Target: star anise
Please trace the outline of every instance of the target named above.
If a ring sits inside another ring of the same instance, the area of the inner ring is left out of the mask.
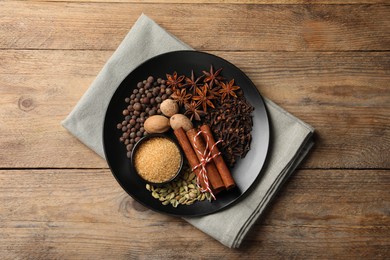
[[[213,85],[213,87],[210,87],[208,84],[209,93],[215,97],[219,97],[222,95],[219,92],[219,91],[221,87],[218,85]],[[207,84],[206,82],[205,84]]]
[[[174,75],[166,74],[167,79],[166,84],[174,90],[175,90],[181,87],[182,86],[182,82],[186,76],[182,75],[178,77],[176,70],[173,74]]]
[[[206,77],[204,80],[204,82],[209,82],[210,87],[212,88],[214,84],[218,85],[221,83],[219,82],[225,79],[223,77],[219,75],[222,70],[222,68],[221,68],[214,72],[214,69],[212,65],[210,67],[210,72],[202,71]]]
[[[223,100],[227,97],[231,96],[237,98],[235,91],[241,88],[238,86],[234,86],[234,79],[231,80],[231,81],[227,83],[221,82],[221,88],[219,91],[220,94],[222,95],[221,100]]]
[[[202,105],[203,111],[203,112],[207,113],[207,106],[209,106],[213,108],[215,108],[213,102],[212,104],[211,100],[216,98],[214,96],[209,94],[209,86],[206,84],[204,84],[201,88],[197,88],[196,91],[196,93],[197,95],[192,96],[192,100],[197,101],[198,101],[199,105]]]
[[[192,96],[191,94],[187,94],[186,91],[186,89],[182,88],[184,89],[177,89],[171,96],[171,98],[177,101],[180,106],[184,105],[184,104],[188,103]]]
[[[183,114],[190,116],[190,118],[191,122],[193,118],[198,121],[202,120],[201,119],[201,115],[202,116],[206,114],[201,110],[198,109],[199,105],[199,103],[193,101],[190,103],[185,104],[185,113]]]
[[[191,76],[190,78],[188,77],[185,78],[186,84],[184,85],[188,86],[189,90],[192,90],[194,95],[196,92],[196,90],[201,84],[198,83],[200,79],[201,79],[205,76],[203,75],[195,79],[195,76],[193,70],[191,72]]]

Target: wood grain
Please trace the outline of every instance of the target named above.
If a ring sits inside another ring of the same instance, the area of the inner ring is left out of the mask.
[[[384,4],[389,3],[385,0],[324,0],[309,1],[305,0],[138,0],[140,1],[132,0],[115,0],[115,2],[126,3],[147,3],[154,4],[158,3],[171,4],[183,4],[187,3],[196,4],[194,3],[201,4],[307,4],[309,3],[314,5],[317,4]],[[107,0],[68,0],[65,2],[107,2]],[[48,2],[61,2],[64,0],[45,0]]]
[[[352,171],[302,170],[295,173],[263,217],[256,225],[240,250],[232,250],[223,246],[181,219],[162,215],[147,209],[137,203],[122,191],[111,174],[106,170],[49,170],[24,171],[14,170],[0,171],[0,249],[3,259],[71,259],[124,259],[140,257],[166,259],[179,258],[200,259],[218,258],[229,259],[247,256],[273,258],[330,258],[334,259],[351,258],[385,258],[389,256],[390,236],[390,202],[388,194],[390,187],[390,171]]]
[[[163,27],[191,46],[199,50],[303,51],[318,51],[389,50],[390,35],[386,32],[390,31],[390,8],[386,5],[261,5],[209,4],[205,5],[195,4],[156,4],[117,3],[19,2],[0,2],[0,18],[2,22],[0,29],[0,49],[79,49],[114,50],[143,11]],[[184,23],[182,16],[186,17]]]
[[[390,168],[390,109],[389,80],[390,57],[387,52],[351,53],[321,53],[213,52],[242,68],[258,87],[261,93],[317,129],[316,148],[303,167],[348,168]],[[0,51],[0,101],[2,109],[0,111],[0,167],[71,167],[94,167],[103,168],[107,167],[106,163],[61,127],[60,123],[71,111],[110,55],[110,51],[11,51]]]
[[[390,259],[390,33],[390,8],[388,0],[300,0],[115,0],[59,0],[35,1],[0,1],[0,259],[267,259]],[[293,114],[316,128],[316,145],[311,154],[278,193],[274,201],[252,229],[239,250],[229,249],[181,219],[158,214],[137,203],[122,190],[108,169],[106,162],[81,143],[60,125],[89,86],[141,13],[145,13],[170,32],[197,50],[207,51],[227,59],[243,70],[253,81],[262,94]]]

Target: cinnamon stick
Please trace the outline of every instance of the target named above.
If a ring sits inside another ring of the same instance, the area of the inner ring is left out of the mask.
[[[218,171],[224,184],[226,189],[230,189],[234,187],[235,187],[235,182],[232,176],[230,171],[221,155],[215,156],[216,154],[220,153],[219,149],[218,148],[215,144],[216,143],[211,131],[210,127],[207,125],[203,125],[199,128],[202,132],[203,137],[206,141],[208,145],[209,149],[214,146],[213,150],[211,152],[211,156],[214,156],[213,160]]]
[[[214,192],[216,193],[224,189],[226,187],[225,186],[213,161],[209,161],[205,166],[207,173],[208,178]],[[201,135],[196,138],[194,137],[198,134],[196,129],[191,129],[186,132],[186,133],[191,145],[194,150],[198,149],[201,153],[195,152],[195,153],[200,162],[203,156],[199,153],[203,154],[205,150],[206,146],[204,141]]]
[[[174,130],[174,133],[186,157],[189,164],[192,169],[199,164],[199,161],[197,156],[196,155],[184,130],[181,127]],[[200,181],[199,185],[204,189],[208,188],[207,187],[203,179],[200,174],[200,168],[198,168],[194,170],[195,175],[200,177],[199,181]]]

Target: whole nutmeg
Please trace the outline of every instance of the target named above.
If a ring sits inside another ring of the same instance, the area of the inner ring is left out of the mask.
[[[147,118],[144,123],[144,130],[148,133],[152,134],[153,133],[163,133],[169,130],[170,126],[170,123],[168,118],[164,116],[160,115],[155,115]]]
[[[184,115],[182,114],[176,114],[172,116],[171,115],[170,122],[171,128],[175,130],[181,127],[182,127],[184,131],[187,131],[193,128],[193,125],[190,119]]]
[[[160,108],[161,111],[165,116],[170,117],[179,112],[179,107],[176,101],[175,101],[171,99],[166,99],[161,103]]]

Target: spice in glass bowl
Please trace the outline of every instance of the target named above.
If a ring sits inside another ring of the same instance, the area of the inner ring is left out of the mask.
[[[179,173],[183,163],[183,158],[181,152],[176,144],[170,138],[160,135],[149,135],[143,138],[145,139],[139,141],[133,151],[133,166],[140,177],[146,181],[153,184],[162,184],[173,180]]]

